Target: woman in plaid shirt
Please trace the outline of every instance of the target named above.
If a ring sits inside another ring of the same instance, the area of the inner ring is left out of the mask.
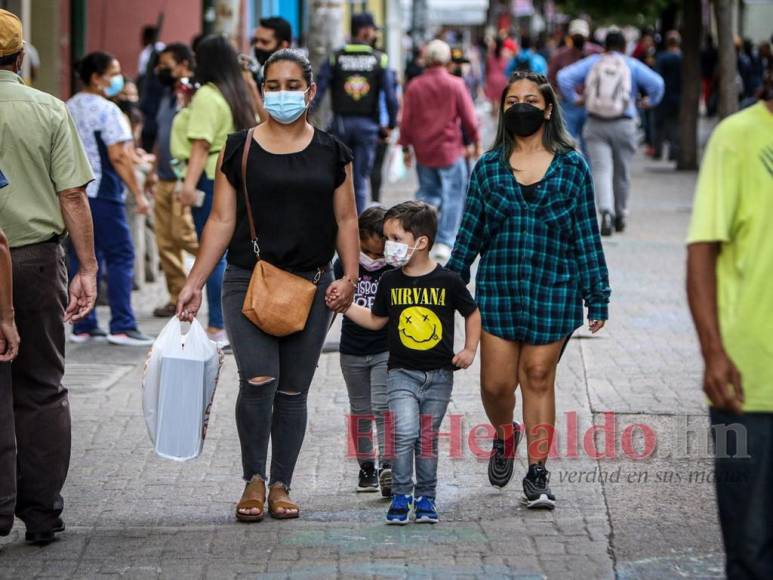
[[[549,474],[544,465],[554,433],[541,426],[555,424],[555,381],[557,364],[571,334],[583,324],[583,299],[588,310],[589,329],[598,333],[608,316],[609,287],[608,274],[598,229],[592,181],[588,165],[568,138],[554,92],[545,76],[524,72],[515,72],[502,94],[500,118],[494,147],[479,160],[472,173],[464,216],[448,268],[458,272],[469,282],[470,267],[477,256],[481,256],[476,279],[476,297],[482,314],[481,369],[482,399],[488,417],[497,430],[488,475],[493,486],[504,487],[512,477],[514,452],[521,437],[521,426],[513,420],[516,388],[521,385],[529,454],[529,470],[522,483],[527,506],[553,509],[556,500],[549,487]]]

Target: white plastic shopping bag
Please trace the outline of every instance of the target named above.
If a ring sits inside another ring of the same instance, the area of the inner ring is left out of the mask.
[[[147,360],[143,380],[143,411],[150,438],[155,446],[155,452],[161,457],[181,461],[193,459],[201,453],[206,432],[209,414],[224,357],[222,351],[208,337],[198,321],[193,321],[188,332],[183,335],[181,322],[175,317],[168,322],[154,343]]]
[[[407,173],[407,169],[405,165],[402,150],[397,144],[391,144],[389,147],[387,169],[387,179],[388,183],[393,184],[398,182],[406,177]]]

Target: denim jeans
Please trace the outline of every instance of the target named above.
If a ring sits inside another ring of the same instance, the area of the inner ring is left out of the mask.
[[[248,481],[256,474],[265,479],[269,439],[272,447],[269,484],[280,483],[290,487],[295,466],[304,440],[307,421],[307,396],[332,318],[332,312],[325,306],[325,292],[334,278],[330,270],[322,277],[304,330],[285,337],[274,337],[263,332],[250,322],[241,312],[252,271],[229,265],[225,274],[223,290],[223,302],[226,326],[239,374],[239,393],[236,404],[236,421],[241,447],[244,479]]]
[[[340,354],[340,362],[350,401],[350,433],[358,461],[361,465],[367,461],[376,460],[373,447],[373,423],[376,423],[378,450],[378,457],[382,466],[385,462],[385,414],[388,410],[387,395],[387,365],[389,353],[385,352],[380,354],[360,356],[345,354]]]
[[[352,150],[353,158],[353,179],[358,215],[366,209],[368,204],[370,179],[376,156],[376,150],[378,142],[379,126],[374,120],[368,117],[354,116],[336,116],[330,131]]]
[[[561,107],[566,128],[570,134],[576,141],[582,153],[587,157],[587,151],[585,141],[582,134],[583,129],[587,116],[585,109],[563,100]]]
[[[715,481],[719,514],[726,556],[726,575],[729,580],[773,578],[773,462],[773,413],[746,413],[738,415],[711,408],[710,419],[715,446]]]
[[[223,278],[226,266],[226,259],[224,255],[215,267],[206,284],[206,290],[208,309],[208,325],[213,328],[224,329],[223,313],[221,299],[223,284]],[[214,182],[203,173],[197,185],[198,189],[206,193],[202,207],[192,207],[192,214],[197,235],[200,241],[206,223],[212,210],[214,191]]]
[[[394,419],[394,448],[395,456],[392,466],[392,490],[394,494],[409,494],[413,492],[415,496],[436,496],[438,455],[438,443],[437,434],[450,401],[453,384],[453,374],[451,370],[418,371],[403,369],[391,369],[388,374],[387,387],[390,412]],[[416,470],[416,483],[414,488],[413,477],[414,461]]]
[[[417,172],[419,184],[419,189],[416,195],[417,199],[436,207],[440,211],[436,242],[442,244],[453,247],[460,225],[466,197],[467,177],[467,166],[464,158],[460,157],[457,161],[447,167],[437,168],[430,168],[417,163]]]
[[[109,332],[115,334],[137,329],[137,324],[131,302],[131,294],[133,285],[134,249],[126,214],[126,209],[123,203],[95,198],[89,198],[93,224],[95,253],[99,258],[98,278],[104,275],[103,269],[107,270],[108,279],[107,290],[111,314]],[[74,325],[73,330],[75,334],[86,333],[98,327],[97,312],[94,308],[86,317]],[[69,273],[71,278],[78,272],[79,264],[76,253],[70,246],[69,257]]]

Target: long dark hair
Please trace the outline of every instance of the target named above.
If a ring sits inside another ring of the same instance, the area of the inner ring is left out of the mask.
[[[197,44],[195,52],[196,64],[196,79],[200,84],[214,83],[217,87],[230,107],[236,131],[256,126],[256,111],[255,106],[249,94],[244,80],[236,51],[225,37],[220,35],[211,35],[204,38]]]
[[[546,149],[554,153],[565,153],[575,149],[574,142],[566,130],[561,111],[556,95],[547,78],[543,75],[525,71],[516,71],[510,78],[501,95],[499,107],[499,118],[495,140],[489,151],[500,150],[500,158],[505,165],[509,166],[509,161],[516,142],[516,137],[507,131],[504,121],[504,107],[508,91],[515,82],[527,80],[536,84],[546,103],[546,107],[551,107],[550,119],[546,119],[544,123],[543,144]]]

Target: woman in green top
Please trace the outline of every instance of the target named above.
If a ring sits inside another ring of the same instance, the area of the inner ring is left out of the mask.
[[[226,38],[219,35],[211,35],[201,40],[196,49],[196,80],[200,85],[189,105],[176,116],[173,124],[171,140],[171,150],[174,157],[188,164],[180,193],[180,200],[183,205],[192,206],[192,212],[197,233],[200,238],[212,207],[216,166],[218,155],[225,145],[228,134],[254,126],[256,122],[256,112],[241,73],[237,54]],[[222,285],[226,262],[223,257],[207,282],[207,297],[209,314],[208,335],[223,347],[228,344],[224,328],[221,300]]]

